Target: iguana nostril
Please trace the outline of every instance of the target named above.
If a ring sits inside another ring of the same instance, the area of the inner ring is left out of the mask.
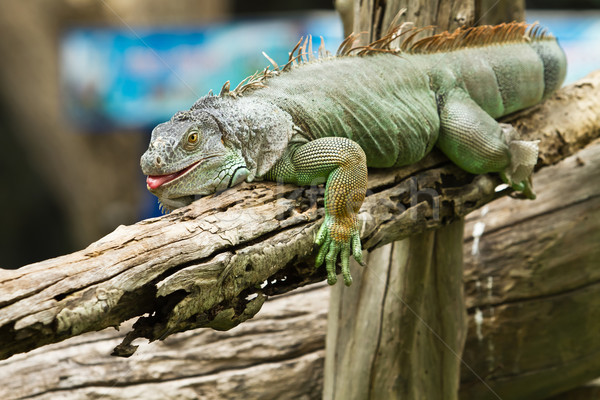
[[[156,159],[156,164],[159,165],[162,163],[162,160],[160,156],[157,156]]]

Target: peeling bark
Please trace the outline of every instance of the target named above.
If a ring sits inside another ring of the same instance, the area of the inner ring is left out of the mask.
[[[463,360],[460,398],[464,400],[497,399],[487,385],[502,398],[536,400],[580,386],[600,374],[600,337],[598,260],[600,256],[600,186],[585,183],[600,181],[600,142],[596,142],[556,165],[541,170],[534,177],[539,199],[531,203],[502,197],[466,217],[463,256],[465,264],[465,293],[469,314],[469,330]],[[39,400],[104,398],[116,400],[182,398],[225,399],[243,397],[247,399],[274,399],[287,398],[320,399],[324,372],[324,349],[330,288],[322,282],[271,298],[254,318],[224,333],[204,328],[172,335],[165,340],[143,345],[135,355],[127,359],[106,356],[124,335],[113,329],[87,333],[0,362],[0,399],[30,398]],[[564,395],[551,400],[588,399],[598,393],[598,384],[570,391],[573,397]],[[484,223],[484,228],[473,253],[475,225]],[[120,328],[130,330],[133,321],[127,321]],[[369,265],[367,273],[373,274],[377,265]],[[358,347],[377,345],[368,340]],[[334,291],[347,289],[335,285]]]
[[[326,316],[329,289],[324,282],[271,299],[254,319],[226,332],[219,332],[208,329],[190,331],[174,335],[163,341],[147,344],[130,358],[108,357],[108,352],[122,339],[122,333],[112,329],[82,335],[0,362],[0,398],[6,400],[27,398],[52,400],[56,399],[71,400],[92,398],[130,400],[144,399],[151,400],[179,399],[226,400],[248,399],[277,400],[284,398],[305,399],[319,399],[321,394]],[[123,323],[124,329],[130,329],[133,321]]]
[[[128,319],[141,316],[117,352],[124,356],[132,353],[131,341],[137,337],[145,337],[151,340],[163,339],[173,333],[200,327],[228,329],[253,316],[267,297],[325,279],[323,269],[313,270],[313,239],[322,215],[320,189],[265,183],[242,184],[239,188],[205,198],[163,217],[143,221],[131,226],[123,226],[80,252],[33,264],[15,271],[2,271],[0,277],[0,340],[5,344],[0,350],[1,358],[86,332],[116,326]],[[440,227],[507,193],[494,191],[500,179],[493,175],[471,176],[453,165],[436,152],[418,164],[398,170],[374,171],[370,174],[370,192],[359,214],[363,223],[361,231],[364,247],[369,250],[431,228]],[[525,132],[525,139],[546,139],[557,132],[563,140],[541,148],[539,169],[571,154],[600,134],[600,73],[596,73],[562,90],[549,101],[514,121],[519,126],[537,126],[536,130]]]

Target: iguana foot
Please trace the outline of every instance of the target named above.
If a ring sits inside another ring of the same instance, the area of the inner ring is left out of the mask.
[[[362,266],[362,249],[358,230],[355,226],[349,227],[345,224],[339,223],[329,216],[325,216],[325,220],[320,228],[315,241],[317,245],[321,246],[315,262],[315,268],[320,267],[325,260],[326,266],[328,284],[332,285],[337,282],[336,269],[336,264],[339,254],[341,259],[342,273],[345,285],[349,287],[352,283],[352,279],[349,268],[349,260],[351,254]]]
[[[524,197],[531,199],[537,198],[533,191],[531,177],[534,168],[538,157],[538,146],[539,140],[531,141],[518,140],[518,134],[512,125],[506,124],[499,124],[507,141],[510,154],[510,164],[500,175],[504,182],[510,186],[516,191],[521,192]]]

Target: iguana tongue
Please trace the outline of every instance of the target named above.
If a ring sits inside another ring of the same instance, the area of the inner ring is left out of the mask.
[[[153,176],[148,174],[146,181],[147,184],[150,189],[155,189],[170,181],[171,181],[183,174],[194,167],[197,164],[201,162],[201,160],[193,163],[187,167],[179,171],[170,174],[164,175],[157,175]]]
[[[174,179],[181,174],[181,171],[178,172],[166,175],[162,175],[152,176],[151,175],[147,176],[146,182],[149,188],[151,189],[155,189],[159,187],[165,183],[170,181]]]

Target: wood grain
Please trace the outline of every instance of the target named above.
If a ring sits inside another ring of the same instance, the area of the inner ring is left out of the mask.
[[[243,184],[239,188],[205,198],[163,217],[146,220],[130,226],[123,226],[79,252],[30,265],[15,271],[0,271],[0,339],[5,345],[0,348],[0,359],[85,332],[116,325],[135,317],[141,317],[116,352],[122,355],[131,355],[136,348],[129,345],[135,338],[162,339],[176,332],[203,327],[228,329],[252,317],[268,296],[285,292],[324,279],[323,271],[313,269],[314,251],[313,241],[322,213],[320,189],[265,183]],[[368,251],[428,229],[442,226],[507,193],[494,191],[500,180],[494,175],[471,176],[448,162],[437,153],[407,169],[373,171],[369,193],[360,213],[363,244]],[[567,156],[600,134],[600,103],[600,73],[596,73],[562,90],[548,102],[516,122],[538,119],[539,131],[526,133],[530,139],[558,132],[562,139],[547,150],[542,146],[540,168]],[[569,117],[561,119],[545,117],[561,113]]]
[[[584,183],[600,181],[600,141],[557,164],[542,170],[534,176],[539,199],[533,202],[505,198],[494,201],[466,218],[463,256],[466,267],[464,281],[469,317],[469,329],[463,360],[460,398],[464,400],[496,399],[490,388],[504,399],[541,399],[571,389],[571,398],[566,395],[551,400],[590,399],[598,386],[575,388],[600,375],[598,362],[600,319],[598,315],[600,294],[597,276],[590,280],[589,274],[598,270],[600,219],[600,187]],[[124,334],[111,328],[84,334],[0,362],[0,398],[7,399],[134,399],[194,398],[219,399],[238,398],[242,392],[247,399],[322,399],[327,311],[331,288],[320,282],[268,300],[254,318],[228,331],[220,332],[209,329],[199,329],[176,334],[150,344],[138,339],[140,350],[130,358],[111,357],[107,355]],[[485,223],[477,257],[473,255],[473,227],[478,223]],[[375,345],[376,341],[366,340],[355,345],[358,357]],[[362,297],[375,303],[383,301],[383,289]],[[400,328],[387,332],[398,340],[406,340],[409,336]],[[549,242],[539,236],[549,229],[562,233]],[[331,289],[357,296],[355,287],[345,288],[340,285]],[[357,308],[355,325],[364,320],[365,307]],[[367,273],[375,276],[379,263],[370,263]],[[575,187],[583,187],[577,196],[556,195],[570,192]],[[133,320],[122,324],[122,330],[130,330]],[[481,313],[481,323],[474,322],[477,308]],[[343,306],[352,311],[356,305],[349,301]],[[339,341],[348,338],[341,329]],[[534,250],[539,241],[544,251]],[[568,283],[563,290],[560,282]],[[339,320],[331,313],[330,319]]]
[[[465,361],[501,398],[520,399],[538,399],[575,387],[600,376],[600,283],[600,188],[600,140],[566,160],[535,175],[534,184],[540,189],[538,199],[528,205],[507,198],[498,200],[467,216],[465,246],[465,287],[470,318],[468,339],[464,356]],[[463,370],[463,397],[471,399],[496,399],[480,380],[467,370]],[[474,245],[473,231],[477,223],[484,232],[478,245]]]

